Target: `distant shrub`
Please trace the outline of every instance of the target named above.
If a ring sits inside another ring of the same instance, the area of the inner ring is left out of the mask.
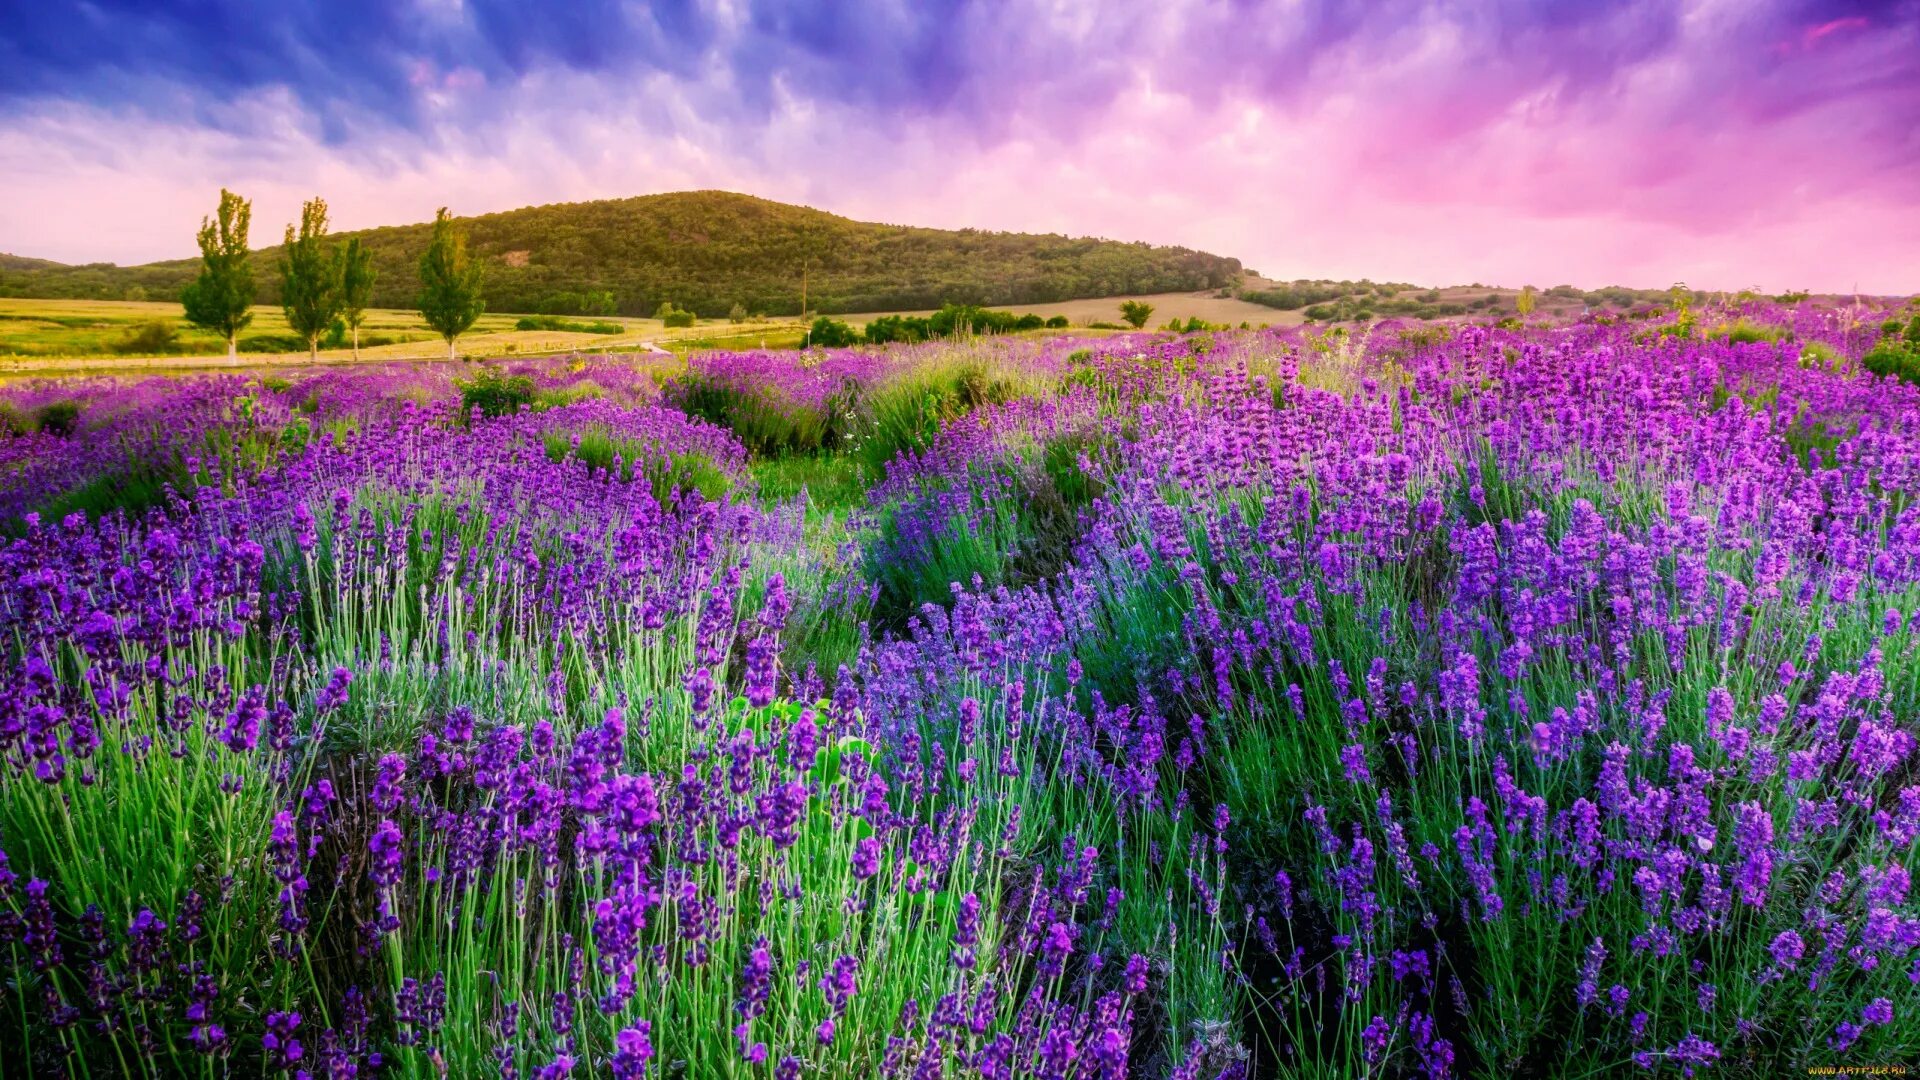
[[[590,322],[583,322],[565,319],[554,315],[521,316],[516,322],[515,329],[521,331],[552,331],[608,335],[622,333],[625,328],[620,324],[603,320]]]
[[[1136,300],[1128,300],[1120,304],[1121,317],[1128,325],[1135,329],[1144,328],[1154,309],[1152,305]]]
[[[927,340],[931,336],[930,321],[924,317],[900,316],[885,316],[868,322],[864,332],[865,339],[869,344],[908,343]]]
[[[1051,329],[1064,329],[1070,326],[1069,319],[1064,315],[1056,315],[1045,320],[1045,327]]]
[[[807,340],[810,346],[829,348],[845,348],[859,343],[862,339],[861,334],[844,321],[823,315],[815,319],[810,327]]]
[[[241,339],[238,343],[237,351],[241,353],[259,354],[264,353],[304,353],[308,350],[306,340],[293,335],[283,334],[263,334]]]
[[[1709,337],[1734,343],[1774,342],[1793,336],[1792,331],[1785,326],[1766,326],[1755,324],[1743,318],[1734,323],[1718,325],[1709,332]]]
[[[679,309],[670,301],[665,301],[656,310],[655,317],[663,322],[667,328],[685,328],[693,326],[695,321],[695,314],[690,311]]]
[[[747,309],[740,303],[736,302],[731,306],[728,316],[730,323],[739,324],[745,322],[748,316]]]
[[[1025,331],[1039,329],[1045,325],[1045,320],[1037,314],[1028,313],[1020,316],[1013,324],[1013,329],[1017,331]]]
[[[1019,329],[1022,317],[1009,312],[983,308],[976,305],[946,304],[926,320],[928,337],[943,337],[981,333],[1003,333]]]
[[[177,348],[179,333],[177,328],[171,321],[163,319],[152,319],[136,324],[114,343],[114,350],[124,355],[159,355],[172,352]]]
[[[81,406],[79,402],[71,400],[60,400],[45,405],[35,411],[35,420],[39,431],[49,434],[64,437],[72,435],[78,428]]]
[[[1087,324],[1089,329],[1108,330],[1120,330],[1128,328],[1120,324],[1104,321],[1092,321]]]
[[[458,382],[463,409],[469,415],[477,408],[484,416],[496,417],[514,414],[523,406],[531,406],[535,399],[536,389],[533,378],[523,375],[511,376],[494,369],[483,369],[471,379]]]

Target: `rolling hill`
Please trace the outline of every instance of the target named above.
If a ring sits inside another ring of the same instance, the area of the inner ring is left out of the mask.
[[[1007,305],[1226,287],[1236,284],[1243,271],[1238,260],[1180,248],[1054,235],[935,229],[861,222],[808,208],[728,192],[700,191],[532,207],[462,219],[473,249],[487,264],[486,294],[490,311],[574,313],[592,306],[585,294],[608,291],[618,314],[650,314],[665,300],[709,317],[725,316],[736,303],[755,313],[792,314],[800,310],[804,263],[808,308],[834,314],[926,308],[949,302]],[[0,297],[171,300],[198,270],[197,258],[126,267],[109,264],[70,265],[0,254]],[[374,306],[406,308],[416,300],[416,260],[428,241],[429,223],[336,234],[359,237],[372,249],[379,275]],[[255,253],[261,304],[276,304],[278,245]],[[256,220],[255,237],[278,235],[278,224]],[[182,222],[183,237],[198,223]]]

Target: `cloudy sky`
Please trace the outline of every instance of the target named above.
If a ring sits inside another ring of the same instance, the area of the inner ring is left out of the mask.
[[[70,261],[136,262],[191,254],[193,231],[223,184],[255,199],[255,241],[274,238],[305,196],[327,197],[339,229],[422,220],[444,203],[459,213],[692,188],[728,188],[877,221],[1098,235],[1179,244],[1237,256],[1268,276],[1505,283],[1920,291],[1920,2],[1526,0],[1226,0],[783,3],[511,3],[498,0],[199,2],[0,0],[0,250]]]

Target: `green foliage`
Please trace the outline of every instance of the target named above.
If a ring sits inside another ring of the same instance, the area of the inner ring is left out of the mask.
[[[1529,285],[1524,287],[1516,301],[1516,310],[1519,316],[1523,319],[1531,315],[1537,306],[1537,295],[1533,286]]]
[[[113,345],[114,351],[129,355],[165,355],[176,350],[179,345],[179,330],[171,320],[161,319],[151,319],[139,323],[129,328]]]
[[[643,481],[663,508],[670,508],[690,491],[712,502],[725,496],[732,488],[732,479],[717,465],[703,454],[687,452],[663,455],[653,447],[616,438],[605,428],[595,428],[575,434],[548,431],[543,440],[546,457],[557,462],[571,458],[589,468],[615,474],[624,482]],[[636,462],[641,463],[636,474]]]
[[[771,386],[742,386],[732,381],[689,373],[674,380],[667,388],[667,399],[687,414],[727,428],[756,455],[770,457],[793,453],[809,453],[841,443],[845,435],[836,425],[839,408],[823,411],[791,401],[787,396]]]
[[[1673,309],[1678,312],[1678,316],[1674,322],[1660,328],[1662,335],[1684,338],[1692,337],[1696,328],[1697,316],[1692,307],[1692,294],[1684,283],[1676,283],[1669,290],[1669,299]]]
[[[296,353],[308,349],[308,342],[303,338],[289,334],[257,334],[241,339],[237,344],[237,352],[245,354],[278,353]]]
[[[1056,315],[1049,318],[1045,321],[1045,327],[1049,329],[1066,329],[1070,324],[1068,318],[1063,315]]]
[[[1784,326],[1755,324],[1744,317],[1732,323],[1718,325],[1708,332],[1708,337],[1733,343],[1773,342],[1792,337],[1791,329]]]
[[[1135,329],[1140,329],[1145,326],[1154,309],[1152,305],[1136,300],[1127,300],[1120,304],[1121,317],[1128,325]]]
[[[493,368],[483,368],[478,374],[457,384],[461,394],[463,410],[469,414],[477,408],[484,416],[497,417],[517,413],[522,406],[531,406],[535,399],[536,387],[531,377],[523,375],[511,376]]]
[[[251,322],[250,308],[256,296],[248,246],[251,203],[223,188],[215,217],[204,219],[197,239],[201,252],[200,274],[179,293],[187,321],[222,336],[233,353],[238,333]]]
[[[38,430],[44,433],[64,437],[72,435],[78,430],[81,407],[80,402],[69,400],[50,402],[36,410],[34,417]]]
[[[662,321],[667,328],[684,328],[693,326],[695,321],[695,315],[692,311],[679,309],[670,301],[665,301],[656,309],[654,317]]]
[[[861,340],[861,334],[845,322],[828,316],[820,316],[813,321],[808,331],[807,342],[811,347],[842,348],[858,344]]]
[[[926,319],[926,336],[930,338],[960,336],[984,333],[1004,333],[1036,328],[1043,322],[1036,315],[1017,315],[1008,311],[987,309],[976,305],[948,303]]]
[[[364,322],[366,309],[371,305],[372,291],[378,276],[372,262],[372,253],[357,235],[347,239],[341,253],[340,286],[340,314],[353,339],[356,359],[360,343],[359,331]]]
[[[621,324],[608,321],[580,322],[552,315],[522,316],[515,324],[515,329],[521,331],[550,331],[612,335],[622,333],[625,329]]]
[[[799,282],[789,269],[810,253],[809,307],[830,314],[932,309],[947,301],[1001,306],[1226,287],[1238,283],[1239,260],[1184,249],[1049,235],[915,228],[853,221],[809,209],[729,193],[705,191],[525,208],[466,220],[476,257],[487,262],[489,303],[494,310],[572,315],[648,315],[667,294],[702,317],[724,318],[736,302],[753,311],[790,315],[799,313]],[[135,267],[62,265],[38,259],[0,264],[0,295],[116,299],[136,283],[157,299],[175,298],[194,272],[191,264],[175,261]],[[379,272],[370,307],[412,307],[412,269],[429,240],[429,223],[358,232]],[[606,291],[618,301],[613,311],[594,310],[585,299],[592,291]]]
[[[437,212],[430,240],[419,261],[420,292],[418,306],[425,321],[448,342],[449,358],[453,355],[454,342],[486,310],[481,291],[484,273],[482,265],[469,257],[465,233],[457,225],[443,206]]]
[[[303,204],[298,233],[290,223],[286,231],[280,263],[281,299],[288,325],[306,344],[310,354],[317,351],[319,339],[339,317],[343,308],[343,262],[340,253],[326,242],[327,210],[323,200],[316,198]]]
[[[924,317],[890,315],[872,320],[866,326],[864,332],[865,340],[871,344],[882,344],[895,342],[904,343],[923,341],[931,336],[929,320]]]
[[[1209,322],[1197,316],[1191,316],[1185,320],[1173,319],[1163,326],[1164,330],[1175,333],[1185,333],[1189,334],[1213,331],[1221,331],[1231,329],[1228,325]]]
[[[1398,291],[1409,290],[1414,286],[1402,284],[1377,285],[1369,280],[1351,281],[1306,280],[1302,279],[1272,289],[1239,291],[1242,300],[1285,311],[1295,310],[1348,298],[1387,297]],[[1440,302],[1440,294],[1435,290],[1419,297],[1419,302],[1431,304]]]
[[[735,302],[728,311],[728,318],[731,323],[737,324],[744,323],[748,316],[747,310],[742,304]]]
[[[1025,394],[1028,388],[1012,373],[995,369],[975,359],[962,356],[931,363],[886,382],[872,392],[868,400],[873,426],[861,448],[865,462],[877,475],[902,452],[922,452],[929,446],[943,424],[986,404],[1000,404]]]
[[[842,512],[856,508],[865,501],[867,487],[865,475],[859,460],[842,454],[806,454],[786,456],[757,462],[751,467],[761,499],[767,502],[783,502],[805,495],[809,511]]]

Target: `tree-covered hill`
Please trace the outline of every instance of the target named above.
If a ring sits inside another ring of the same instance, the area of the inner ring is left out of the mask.
[[[804,264],[808,308],[826,313],[932,308],[947,302],[1002,305],[1226,287],[1240,279],[1240,261],[1188,249],[1063,236],[922,228],[860,222],[807,208],[727,192],[701,191],[531,207],[459,220],[469,231],[472,250],[485,261],[487,306],[494,311],[576,313],[602,307],[607,293],[620,314],[650,314],[666,300],[707,316],[725,316],[736,304],[756,313],[790,314],[799,312]],[[107,264],[72,266],[16,256],[0,256],[0,297],[173,300],[197,269],[197,259],[126,267]],[[342,234],[359,236],[372,249],[379,274],[372,302],[378,307],[412,307],[418,292],[416,264],[432,226],[425,223]],[[262,303],[276,303],[278,246],[256,252]],[[278,235],[278,223],[255,220],[255,239]],[[196,223],[182,222],[183,238]]]

